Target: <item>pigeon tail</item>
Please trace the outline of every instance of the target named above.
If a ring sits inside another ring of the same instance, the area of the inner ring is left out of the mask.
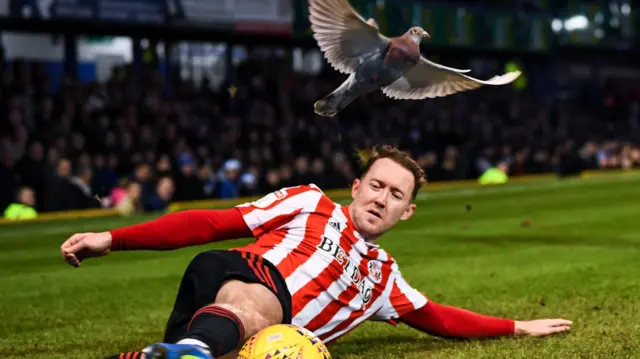
[[[352,81],[353,75],[352,75],[338,88],[320,100],[316,101],[314,105],[314,112],[319,115],[327,117],[333,117],[343,109],[357,97],[357,95],[348,90]]]
[[[344,94],[336,94],[335,92],[328,95],[322,99],[315,102],[314,107],[315,113],[322,116],[329,117],[333,117],[343,109],[350,103],[355,99],[355,96],[351,96]]]

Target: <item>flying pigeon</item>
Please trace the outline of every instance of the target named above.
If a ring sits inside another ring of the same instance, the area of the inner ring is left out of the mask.
[[[420,55],[420,44],[422,39],[431,37],[424,29],[418,26],[411,27],[403,36],[389,38],[381,35],[374,19],[366,21],[357,13],[347,0],[309,0],[309,17],[314,37],[328,62],[336,70],[349,76],[337,89],[314,104],[315,113],[328,117],[333,117],[357,97],[379,89],[387,96],[393,99],[409,99],[414,100],[447,96],[459,92],[475,89],[485,85],[504,85],[512,82],[519,77],[520,71],[509,72],[484,81],[466,75],[470,70],[447,67],[433,62]]]

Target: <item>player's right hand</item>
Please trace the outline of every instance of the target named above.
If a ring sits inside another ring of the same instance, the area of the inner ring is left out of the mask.
[[[75,267],[78,267],[83,260],[87,258],[104,256],[110,252],[112,241],[112,237],[110,232],[102,232],[98,233],[79,233],[75,234],[66,240],[61,246],[61,253],[66,262]]]

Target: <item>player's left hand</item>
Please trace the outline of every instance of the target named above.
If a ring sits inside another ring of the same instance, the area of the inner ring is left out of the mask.
[[[92,233],[79,233],[75,234],[65,241],[60,247],[61,253],[66,262],[75,267],[79,267],[81,262],[88,258],[99,257],[109,254],[112,243],[112,234],[108,232]]]
[[[540,319],[542,320],[519,321],[515,321],[515,335],[520,335],[537,336],[535,337],[543,336],[565,332],[569,330],[573,322],[565,319]]]

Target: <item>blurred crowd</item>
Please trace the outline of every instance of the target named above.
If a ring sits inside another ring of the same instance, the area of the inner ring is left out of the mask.
[[[14,62],[10,68],[2,68],[0,95],[0,209],[16,201],[34,206],[38,212],[113,207],[126,213],[165,210],[170,202],[259,195],[281,187],[312,182],[324,189],[348,187],[359,171],[356,150],[383,143],[394,144],[413,153],[427,173],[428,182],[476,178],[490,167],[503,166],[511,176],[552,172],[567,174],[587,169],[640,167],[640,149],[637,140],[640,97],[637,92],[606,89],[596,101],[580,99],[542,100],[509,86],[484,89],[435,100],[415,101],[391,101],[378,92],[357,99],[338,116],[330,119],[313,115],[313,102],[334,89],[345,77],[332,71],[312,76],[292,72],[286,60],[249,59],[237,67],[218,91],[205,82],[195,84],[172,77],[171,86],[156,71],[131,72],[118,68],[106,84],[80,84],[64,77],[58,91],[49,91],[49,80],[37,64]]]

